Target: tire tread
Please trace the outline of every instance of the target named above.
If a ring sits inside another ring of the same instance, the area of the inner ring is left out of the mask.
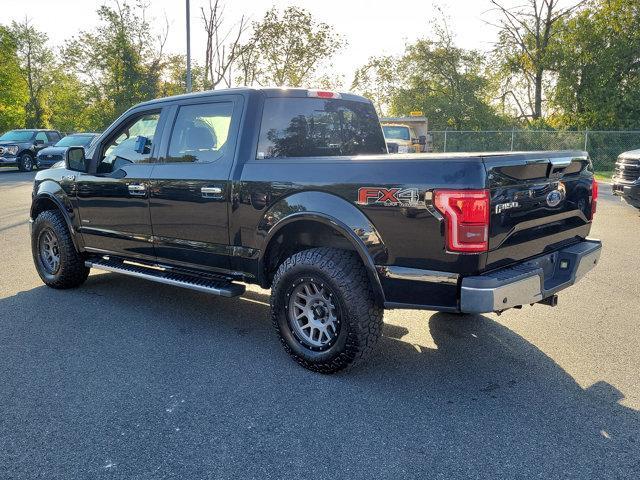
[[[376,301],[374,292],[365,269],[359,257],[351,251],[325,247],[318,247],[298,252],[282,262],[275,275],[271,293],[272,321],[281,342],[287,351],[299,364],[307,369],[323,373],[333,373],[360,362],[370,357],[382,332],[383,320],[383,310]],[[348,306],[348,335],[344,349],[328,362],[313,362],[299,355],[291,349],[286,340],[280,333],[278,319],[281,302],[278,296],[282,295],[282,278],[297,265],[319,269],[325,275],[331,278],[338,285],[339,291],[335,293],[342,295],[344,304]]]
[[[32,245],[32,252],[38,273],[45,284],[53,288],[60,289],[65,289],[74,288],[82,284],[87,279],[90,269],[85,266],[84,260],[74,245],[65,220],[61,212],[54,210],[47,210],[40,213],[34,222],[33,228]],[[48,223],[55,233],[58,238],[58,244],[61,255],[60,273],[53,280],[44,276],[38,267],[38,253],[37,239],[40,226],[44,223]]]

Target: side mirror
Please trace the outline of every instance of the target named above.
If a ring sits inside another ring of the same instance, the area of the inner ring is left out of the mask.
[[[426,145],[426,143],[427,139],[425,135],[421,135],[418,140],[418,143],[421,145]]]
[[[143,136],[137,136],[136,138],[135,149],[134,149],[136,153],[142,154],[146,154],[150,153],[150,149],[149,146],[151,142],[150,141],[147,137]]]
[[[35,147],[36,146],[40,146],[44,145],[45,142],[44,141],[40,139],[36,139],[34,142]]]
[[[84,148],[80,147],[71,147],[67,149],[65,156],[65,165],[67,169],[80,172],[86,172],[86,162]]]

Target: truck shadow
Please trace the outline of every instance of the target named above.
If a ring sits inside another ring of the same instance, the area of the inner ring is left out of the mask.
[[[110,430],[126,429],[127,436],[112,441],[110,453],[129,474],[170,452],[194,461],[214,454],[207,444],[236,451],[234,458],[249,461],[257,447],[263,459],[260,466],[247,466],[246,476],[270,477],[286,465],[293,478],[317,470],[303,461],[309,457],[308,444],[314,444],[313,458],[325,458],[323,466],[342,468],[347,462],[358,478],[384,478],[403,470],[409,477],[478,478],[633,478],[640,470],[640,413],[619,403],[625,396],[604,379],[584,388],[548,356],[520,336],[484,315],[459,318],[441,313],[423,314],[434,344],[416,345],[402,339],[409,333],[404,327],[387,324],[374,359],[359,367],[333,376],[316,375],[295,365],[282,350],[271,328],[267,292],[250,289],[244,297],[228,300],[109,274],[96,274],[77,290],[63,292],[41,287],[0,300],[0,343],[9,358],[0,372],[0,401],[5,407],[5,426],[28,438],[29,432],[54,431],[64,424],[61,440],[69,452],[79,451],[78,469],[91,466],[86,461],[104,444],[85,437],[85,428],[108,420]],[[176,427],[191,433],[180,442],[167,439],[165,403],[176,397],[187,403],[180,417],[171,417]],[[129,428],[142,417],[146,423],[144,435]],[[29,449],[56,449],[56,440],[43,447],[29,444]],[[27,472],[29,454],[20,456]],[[40,400],[34,403],[29,396],[35,393]]]

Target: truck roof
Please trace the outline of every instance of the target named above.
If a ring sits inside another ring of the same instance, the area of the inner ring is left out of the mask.
[[[267,97],[285,97],[302,98],[307,97],[310,91],[316,91],[329,92],[339,94],[341,99],[371,103],[371,101],[365,97],[347,92],[340,92],[322,89],[293,88],[285,87],[236,87],[231,88],[201,91],[160,98],[151,100],[137,104],[136,106],[145,106],[172,101],[213,96],[233,94],[244,94],[260,92]]]

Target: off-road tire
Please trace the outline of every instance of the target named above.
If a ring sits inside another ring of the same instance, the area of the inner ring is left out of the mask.
[[[50,287],[58,289],[65,289],[77,287],[87,279],[90,269],[85,266],[83,258],[75,247],[63,215],[58,210],[48,210],[40,213],[35,220],[32,227],[31,243],[33,259],[37,272],[44,283]],[[57,240],[59,255],[59,268],[53,273],[49,272],[45,265],[45,261],[41,258],[40,247],[40,238],[46,230],[54,233]]]
[[[272,322],[285,349],[300,365],[310,370],[322,373],[334,373],[363,360],[371,354],[381,334],[383,323],[383,308],[376,303],[375,295],[365,269],[359,257],[352,251],[321,247],[298,252],[285,260],[279,267],[273,280],[271,294]],[[325,285],[332,294],[332,298],[339,313],[340,327],[333,344],[324,351],[313,350],[298,339],[290,322],[288,310],[291,290],[304,279],[312,279]]]
[[[19,171],[24,172],[31,172],[34,168],[34,159],[32,155],[28,153],[22,153],[18,158],[17,163]]]

